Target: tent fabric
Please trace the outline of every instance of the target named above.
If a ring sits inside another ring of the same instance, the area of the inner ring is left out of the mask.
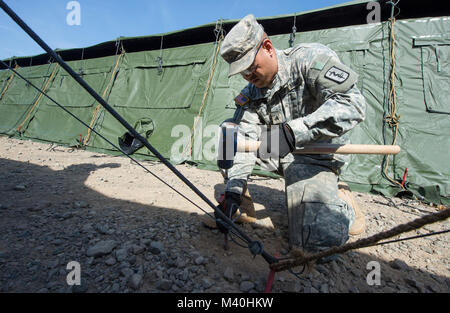
[[[164,156],[174,163],[191,162],[203,168],[217,170],[215,155],[217,125],[233,115],[235,107],[233,99],[247,83],[238,74],[228,79],[228,64],[216,55],[216,42],[205,43],[152,51],[125,52],[118,63],[118,55],[67,62],[132,125],[141,120],[150,119],[154,129],[148,141]],[[388,176],[399,182],[408,167],[407,186],[410,193],[429,202],[450,204],[450,165],[447,161],[450,149],[449,87],[450,18],[440,17],[397,20],[394,25],[395,43],[395,85],[397,109],[399,120],[396,142],[402,149],[399,155],[389,157]],[[392,110],[389,98],[391,88],[390,21],[377,23],[316,30],[296,33],[295,43],[319,42],[335,50],[343,62],[359,74],[358,86],[367,100],[366,120],[350,132],[351,143],[372,144],[392,144],[395,132],[385,120]],[[88,132],[86,128],[43,96],[34,107],[40,93],[16,76],[11,79],[10,70],[0,70],[0,133],[20,138],[53,142],[65,145],[81,145]],[[92,121],[96,130],[115,143],[127,130],[102,108],[95,112],[98,103],[61,68],[52,76],[56,63],[33,66],[17,68],[19,72],[40,88],[47,86],[47,93],[89,125]],[[383,173],[386,157],[378,155],[352,155],[341,176],[354,190],[380,192],[386,195],[394,195],[406,191],[387,179]],[[118,155],[106,142],[91,132],[86,148]],[[269,35],[278,49],[289,48],[290,34]],[[147,148],[141,148],[134,154],[139,158],[146,159],[153,158]],[[254,173],[277,176],[257,168]]]

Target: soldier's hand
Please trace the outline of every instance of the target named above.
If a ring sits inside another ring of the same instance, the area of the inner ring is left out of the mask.
[[[228,218],[232,219],[233,215],[235,214],[241,203],[241,197],[239,194],[232,192],[225,192],[225,197],[223,202],[219,204],[218,208],[222,210],[222,211]],[[216,212],[214,212],[216,219],[216,223],[219,230],[223,233],[228,233],[230,226],[224,221],[220,218]]]
[[[282,123],[276,129],[274,126],[266,131],[263,131],[260,138],[261,143],[259,147],[257,152],[258,157],[263,157],[261,158],[267,159],[271,157],[278,157],[282,158],[284,157],[295,149],[295,138],[293,133],[291,129],[287,123]],[[274,139],[272,137],[275,135]]]

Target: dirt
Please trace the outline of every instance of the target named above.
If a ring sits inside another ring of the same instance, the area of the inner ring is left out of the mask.
[[[198,207],[181,196],[176,190],[210,214],[213,210],[163,165],[157,162],[143,161],[144,165],[173,188],[169,187],[125,157],[118,157],[45,143],[2,137],[0,144],[0,292],[260,292],[264,291],[269,271],[268,263],[260,256],[253,257],[248,249],[230,242],[230,249],[225,252],[223,234],[207,228],[199,220],[204,213]],[[446,292],[450,291],[448,234],[438,235],[355,250],[339,256],[337,260],[316,266],[296,276],[287,271],[276,274],[272,292],[334,293],[361,292]],[[246,225],[242,226],[248,236],[263,243],[265,250],[272,255],[286,256],[289,251],[287,240],[287,211],[285,203],[283,179],[269,179],[252,175],[249,184],[249,190],[255,202],[258,218],[271,217],[276,230],[263,230]],[[350,242],[369,236],[439,210],[412,199],[389,198],[379,195],[353,192],[366,218],[367,227],[364,234],[350,238]],[[175,167],[214,203],[224,188],[222,175],[218,172],[203,170],[184,164]],[[449,229],[448,219],[396,237],[406,237]],[[81,285],[70,285],[67,279],[72,270],[66,266],[71,261],[79,262],[81,270]],[[103,253],[92,256],[90,249],[106,241],[113,241],[113,248]]]

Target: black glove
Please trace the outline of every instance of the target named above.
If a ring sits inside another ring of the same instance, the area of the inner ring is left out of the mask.
[[[241,197],[239,194],[232,192],[225,192],[225,197],[223,202],[219,204],[218,209],[220,209],[227,217],[231,219],[234,214],[235,214],[241,203]],[[218,216],[217,212],[215,210],[214,214],[216,218],[216,224],[219,230],[223,233],[228,233],[230,225]]]
[[[261,143],[258,150],[258,157],[263,157],[261,158],[267,159],[270,157],[278,157],[282,158],[284,157],[295,149],[295,138],[293,133],[290,127],[286,122],[278,126],[278,141],[279,145],[277,151],[277,147],[272,147],[271,144],[272,131],[276,131],[271,128],[266,131],[263,131],[260,139]],[[276,139],[274,137],[274,142]]]

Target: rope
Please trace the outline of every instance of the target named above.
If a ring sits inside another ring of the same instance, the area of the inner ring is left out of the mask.
[[[9,86],[11,83],[15,75],[15,72],[13,72],[9,78],[5,87],[2,92],[0,96],[0,100],[1,100],[9,87]],[[19,67],[17,63],[16,64],[14,68],[16,71],[18,67]]]
[[[290,35],[289,43],[289,47],[293,47],[295,40],[297,30],[296,25],[296,12],[294,15],[294,19],[293,24],[292,31]]]
[[[21,132],[22,127],[29,118],[42,97],[43,93],[40,93],[37,99],[32,106],[27,115],[23,121],[17,128],[18,131]],[[59,64],[56,64],[51,75],[47,81],[43,89],[42,88],[43,92],[45,92],[56,73],[59,68]]]
[[[203,110],[209,91],[214,74],[217,63],[218,55],[220,48],[221,41],[224,39],[224,31],[222,27],[222,20],[216,21],[216,27],[214,31],[216,35],[216,49],[211,67],[207,84],[203,96],[201,105],[198,113],[194,120],[194,124],[191,130],[191,137],[190,146],[187,146],[187,148],[190,148],[192,153],[193,142],[194,138],[195,130]]]
[[[109,81],[102,95],[102,98],[105,99],[107,93],[111,85],[115,78],[117,68],[118,68],[121,59],[125,53],[125,52],[122,46],[121,53],[117,58],[114,69],[113,70]],[[90,139],[91,135],[91,129],[89,128],[93,128],[93,126],[97,118],[98,113],[102,107],[99,103],[95,108],[93,112],[93,114],[89,127],[87,135],[84,141],[80,143],[84,146],[87,145]]]
[[[391,74],[390,78],[391,86],[388,100],[390,105],[391,110],[390,115],[385,117],[385,122],[394,130],[394,134],[393,138],[392,145],[395,145],[397,140],[399,121],[400,123],[400,117],[397,113],[397,99],[395,85],[396,64],[395,45],[396,45],[395,28],[394,28],[396,20],[394,14],[394,10],[399,1],[394,4],[391,0],[392,7],[391,16],[389,20],[391,24],[391,49],[390,54],[391,58]],[[399,185],[402,189],[406,189],[402,184],[396,181],[388,175],[387,171],[389,166],[389,156],[385,156],[384,160],[383,173],[385,178],[395,185]]]
[[[158,70],[158,76],[162,75],[163,71],[163,55],[162,57],[163,51],[163,36],[161,36],[160,53],[159,57],[157,57],[158,67],[157,72]]]
[[[414,220],[405,224],[399,225],[387,231],[381,232],[370,237],[358,240],[352,243],[349,243],[342,246],[336,246],[318,253],[312,254],[298,250],[293,251],[294,257],[286,259],[277,263],[272,264],[270,267],[277,271],[281,271],[302,265],[307,265],[314,260],[333,255],[344,253],[350,250],[358,249],[368,247],[373,245],[379,241],[382,240],[393,237],[402,233],[411,231],[432,223],[442,221],[450,217],[450,208],[437,213],[433,213]]]

